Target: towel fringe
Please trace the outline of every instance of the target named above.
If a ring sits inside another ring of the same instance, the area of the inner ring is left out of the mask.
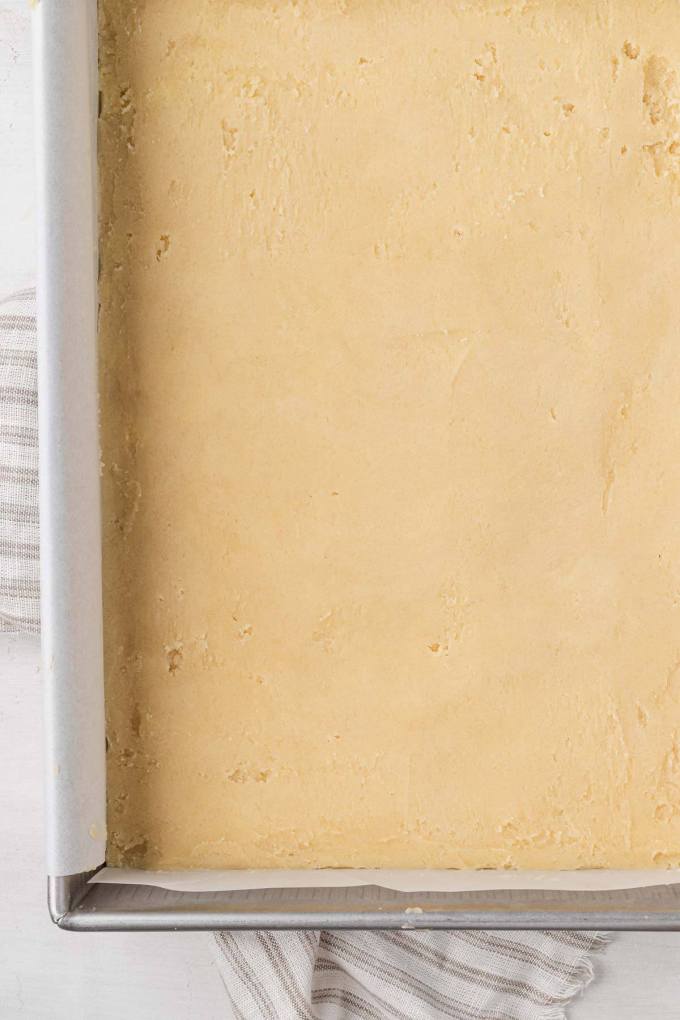
[[[556,996],[556,1002],[541,1013],[540,1020],[568,1020],[565,1009],[578,995],[582,994],[593,980],[595,975],[593,961],[590,954],[602,952],[610,943],[612,937],[610,933],[597,932],[593,937],[591,945],[583,950],[583,954],[575,966],[569,978],[565,980],[565,986],[563,994]]]

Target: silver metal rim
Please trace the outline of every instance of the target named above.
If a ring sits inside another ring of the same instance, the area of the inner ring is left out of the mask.
[[[680,931],[680,884],[605,891],[511,890],[453,893],[401,893],[375,886],[326,889],[264,889],[234,892],[181,892],[148,885],[89,882],[97,871],[48,879],[48,899],[51,917],[60,928],[72,931],[133,931],[251,929],[439,929],[518,930],[535,929]]]

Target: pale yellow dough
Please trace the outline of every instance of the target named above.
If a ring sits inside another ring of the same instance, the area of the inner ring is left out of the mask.
[[[558,868],[680,865],[680,7],[676,1],[456,0],[241,0],[103,0],[101,6],[101,362],[109,793],[109,863],[153,867],[401,866]]]

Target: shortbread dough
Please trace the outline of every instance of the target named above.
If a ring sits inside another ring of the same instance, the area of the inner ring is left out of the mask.
[[[525,0],[101,0],[101,206],[100,337],[110,864],[161,868],[333,866],[570,868],[680,866],[680,8],[676,2]]]

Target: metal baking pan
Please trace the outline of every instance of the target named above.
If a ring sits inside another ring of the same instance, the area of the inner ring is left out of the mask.
[[[676,872],[409,872],[293,872],[127,873],[105,868],[105,745],[102,628],[99,464],[96,376],[97,276],[96,125],[98,102],[96,0],[41,0],[34,10],[39,209],[39,350],[42,620],[45,689],[48,901],[53,921],[68,930],[178,930],[232,928],[536,928],[680,930],[680,873]]]

